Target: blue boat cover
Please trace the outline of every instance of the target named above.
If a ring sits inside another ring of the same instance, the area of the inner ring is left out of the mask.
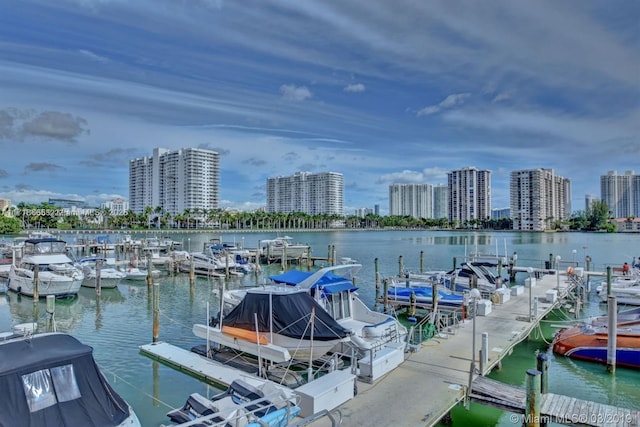
[[[358,289],[351,281],[345,278],[328,271],[316,282],[310,287],[313,288],[322,287],[325,294],[332,294],[347,290],[352,292]],[[278,284],[284,284],[292,286],[296,286],[303,281],[310,277],[315,272],[305,272],[297,270],[290,270],[290,271],[277,275],[269,276],[269,279]]]

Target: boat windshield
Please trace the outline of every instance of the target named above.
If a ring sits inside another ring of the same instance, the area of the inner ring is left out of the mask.
[[[31,242],[27,241],[25,244],[25,254],[38,255],[44,254],[65,253],[66,247],[66,243],[63,241],[57,241],[49,241]]]

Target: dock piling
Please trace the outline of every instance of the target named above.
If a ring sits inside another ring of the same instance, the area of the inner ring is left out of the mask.
[[[524,425],[527,427],[540,427],[540,417],[541,395],[541,372],[535,369],[527,369],[526,388],[525,420]]]
[[[607,300],[608,304],[608,318],[607,351],[607,372],[615,374],[617,345],[617,301],[615,295],[609,295]]]
[[[548,393],[548,375],[550,364],[548,356],[546,353],[538,353],[536,358],[537,364],[537,370],[541,372],[541,393],[544,394]]]

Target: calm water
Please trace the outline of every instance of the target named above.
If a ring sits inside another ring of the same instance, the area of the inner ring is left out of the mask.
[[[327,256],[330,246],[334,246],[338,257],[351,257],[364,265],[358,277],[359,294],[372,307],[375,295],[375,259],[378,259],[380,272],[383,277],[398,274],[400,255],[405,269],[419,270],[422,251],[424,269],[448,270],[453,267],[454,258],[477,252],[518,255],[518,265],[542,267],[550,255],[560,255],[563,262],[578,261],[583,266],[586,254],[592,258],[592,269],[602,271],[608,266],[619,266],[640,255],[640,236],[636,234],[530,233],[479,233],[412,231],[356,231],[348,232],[286,233],[298,241],[312,246],[314,256]],[[183,404],[190,392],[213,393],[214,389],[187,375],[153,361],[139,353],[139,346],[151,342],[153,314],[150,296],[144,283],[127,284],[113,290],[105,289],[99,299],[92,289],[82,288],[77,300],[58,301],[56,305],[56,322],[58,330],[70,333],[95,348],[95,358],[117,391],[132,404],[144,426],[158,426],[167,422],[166,411]],[[607,375],[604,366],[555,357],[551,354],[550,392],[633,408],[640,406],[640,372],[618,369],[616,375]],[[161,277],[158,281],[160,289],[160,326],[159,339],[186,349],[203,342],[191,333],[192,323],[206,323],[207,303],[214,308],[218,301],[212,291],[220,286],[219,280],[198,278],[194,287],[190,287],[186,274],[173,277]],[[492,377],[508,383],[524,385],[526,370],[535,366],[535,351],[547,351],[547,345],[542,337],[523,342],[503,364],[503,370],[492,373]],[[256,248],[260,240],[276,237],[273,233],[204,233],[172,236],[174,240],[183,242],[184,249],[199,250],[211,237],[221,237],[223,241],[233,241],[248,248]],[[474,405],[470,412],[458,407],[452,414],[454,426],[513,426],[508,413]],[[0,328],[6,330],[13,324],[33,321],[34,317],[34,300],[9,293],[6,297],[7,304],[0,304]],[[228,286],[235,287],[264,281],[267,275],[278,272],[279,266],[274,265],[264,269],[260,277],[248,276],[230,281]],[[593,298],[584,311],[588,314],[600,314],[605,308]],[[44,327],[45,302],[37,305],[39,324]],[[546,325],[542,333],[548,339],[553,331],[548,325],[560,322],[556,319]],[[68,243],[73,243],[77,235],[63,236]]]

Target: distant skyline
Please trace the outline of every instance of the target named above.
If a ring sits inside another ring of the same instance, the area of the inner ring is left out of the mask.
[[[251,210],[266,206],[266,178],[304,172],[339,172],[345,176],[345,214],[380,205],[382,215],[388,214],[388,190],[391,183],[446,184],[447,172],[470,166],[492,171],[492,209],[509,207],[509,177],[512,170],[547,168],[572,182],[572,209],[583,210],[586,193],[600,197],[600,177],[611,170],[640,172],[640,4],[637,0],[605,1],[513,1],[309,0],[296,2],[277,0],[195,0],[188,2],[157,0],[112,0],[0,1],[0,151],[0,197],[37,204],[50,198],[83,199],[92,205],[128,195],[128,160],[150,155],[154,147],[173,149],[199,147],[220,152],[220,208]]]

